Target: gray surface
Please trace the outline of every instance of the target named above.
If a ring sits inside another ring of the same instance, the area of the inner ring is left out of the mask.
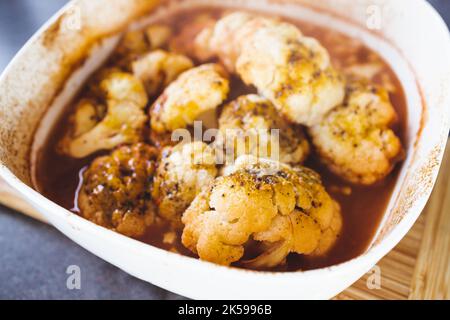
[[[178,299],[178,296],[139,280],[131,276],[91,254],[61,234],[52,227],[35,221],[18,213],[13,212],[0,206],[0,298],[17,299]],[[67,268],[73,265],[80,267],[80,290],[75,289],[69,290],[66,283],[69,276],[66,272]]]
[[[131,277],[122,271],[91,254],[68,239],[52,227],[40,223],[0,206],[0,298],[15,299],[177,299],[181,297]],[[0,71],[4,68],[15,53],[32,34],[55,12],[67,1],[63,0],[0,0]],[[67,277],[66,270],[69,265],[76,265],[80,267],[81,273],[81,290],[69,290],[66,286]],[[432,0],[433,5],[450,21],[450,0]]]

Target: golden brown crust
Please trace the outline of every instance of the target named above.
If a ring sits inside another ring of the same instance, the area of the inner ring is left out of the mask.
[[[350,82],[347,88],[347,94],[344,104],[332,111],[320,124],[309,129],[315,147],[320,155],[323,162],[336,174],[353,183],[367,185],[371,185],[385,178],[399,161],[403,159],[404,152],[400,140],[390,127],[397,117],[395,110],[390,102],[388,92],[383,88],[371,85],[364,81]]]
[[[211,183],[217,175],[215,160],[214,150],[202,142],[195,142],[191,143],[181,143],[173,147],[167,147],[163,149],[160,161],[154,181],[153,198],[159,209],[159,215],[168,220],[176,227],[181,227],[181,216],[200,191]]]
[[[223,109],[219,119],[219,129],[221,133],[221,138],[219,142],[224,148],[228,157],[227,164],[232,162],[241,155],[248,154],[271,159],[294,165],[301,164],[305,161],[309,154],[310,148],[309,143],[301,127],[290,123],[281,116],[278,111],[269,100],[257,95],[246,95],[240,97],[226,105]]]
[[[83,175],[83,183],[79,193],[78,205],[82,215],[93,222],[128,236],[137,237],[141,236],[149,225],[153,222],[155,211],[151,196],[152,182],[156,167],[156,160],[159,154],[154,148],[142,143],[122,147],[114,151],[109,155],[95,159]]]
[[[202,114],[208,111],[216,109],[227,97],[229,90],[229,82],[227,78],[227,74],[221,66],[217,64],[204,64],[184,72],[173,82],[165,89],[163,93],[152,106],[150,112],[150,117],[152,133],[159,135],[169,134],[176,129],[185,128],[190,125]]]
[[[210,188],[203,191],[194,201],[183,215],[182,221],[185,225],[182,238],[183,244],[192,251],[198,254],[201,259],[225,265],[238,261],[243,256],[245,246],[251,237],[265,245],[267,252],[263,251],[260,256],[246,264],[253,267],[273,267],[283,263],[286,256],[290,253],[322,255],[329,251],[335,242],[340,232],[340,224],[336,223],[342,220],[339,206],[328,194],[322,185],[318,174],[309,169],[301,167],[292,168],[281,163],[249,156],[241,156],[237,161],[234,169],[228,175],[217,178]],[[326,235],[326,240],[322,240],[322,235]]]

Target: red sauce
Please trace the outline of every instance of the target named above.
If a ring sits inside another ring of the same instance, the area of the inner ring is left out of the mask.
[[[366,187],[351,185],[331,173],[318,161],[314,154],[307,162],[306,166],[313,168],[322,176],[325,185],[330,194],[341,204],[344,222],[343,230],[337,243],[327,256],[319,258],[309,258],[305,256],[293,254],[289,255],[287,266],[277,270],[306,270],[324,267],[340,263],[356,257],[365,251],[371,242],[380,223],[392,193],[400,169],[400,165],[383,181],[374,186]],[[329,51],[335,66],[342,69],[354,64],[373,62],[379,63],[383,69],[372,80],[380,85],[388,81],[393,90],[390,95],[391,100],[398,114],[398,120],[393,128],[406,146],[406,125],[407,121],[406,102],[402,87],[398,79],[388,64],[381,59],[378,54],[372,51],[359,42],[333,30],[320,27],[312,24],[289,20],[299,26],[304,34],[318,39]],[[90,163],[98,154],[82,160],[74,159],[61,155],[56,152],[57,143],[64,133],[67,124],[70,107],[67,112],[62,115],[58,124],[50,135],[46,144],[38,159],[37,166],[37,181],[42,194],[69,210],[73,210],[80,171]],[[208,14],[216,17],[220,15],[221,9],[203,8],[178,13],[164,19],[164,23],[169,24],[182,36],[177,38],[177,47],[188,52],[193,38],[201,28],[195,21],[199,15]],[[163,243],[162,238],[168,228],[163,224],[157,227],[152,226],[140,240],[164,249],[176,251],[183,254],[192,256],[193,255],[178,242],[174,247]],[[247,87],[238,79],[233,76],[232,83],[232,89],[229,99],[233,99],[242,94],[254,93],[254,89]],[[351,194],[346,195],[336,190],[351,187]]]

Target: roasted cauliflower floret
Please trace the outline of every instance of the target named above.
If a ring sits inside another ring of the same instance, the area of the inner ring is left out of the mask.
[[[69,123],[69,127],[65,135],[60,142],[58,147],[59,151],[69,156],[76,158],[82,158],[100,150],[109,150],[121,144],[128,144],[140,141],[142,137],[142,131],[147,120],[147,117],[144,110],[147,103],[147,96],[144,87],[140,81],[130,74],[117,71],[105,72],[104,76],[95,90],[99,90],[102,93],[105,104],[97,102],[91,99],[83,99],[76,105],[74,113],[70,116]]]
[[[167,45],[172,35],[172,31],[171,28],[165,25],[157,24],[153,24],[155,25],[151,25],[145,29],[145,33],[148,40],[150,44],[150,49],[154,50],[157,49],[161,48]]]
[[[217,178],[211,186],[200,193],[183,215],[182,221],[185,225],[182,237],[183,244],[202,259],[224,265],[228,265],[241,259],[249,240],[256,240],[259,245],[261,252],[258,257],[242,263],[255,268],[269,268],[282,264],[290,252],[308,255],[322,255],[327,253],[334,244],[341,230],[342,220],[339,206],[326,192],[317,173],[303,167],[293,168],[275,161],[245,155],[237,159],[235,167],[225,176]]]
[[[227,164],[232,163],[238,156],[245,154],[249,154],[259,157],[268,158],[290,164],[301,164],[307,157],[309,153],[309,144],[305,136],[301,127],[289,123],[281,116],[278,111],[269,100],[253,94],[242,96],[225,106],[219,118],[219,125],[220,135],[219,144],[223,144],[227,158]]]
[[[120,40],[119,44],[118,44],[114,53],[114,58],[122,59],[124,63],[126,59],[127,61],[148,51],[149,47],[149,42],[144,32],[139,30],[134,31],[129,31],[124,34]]]
[[[154,183],[153,196],[159,209],[159,215],[167,220],[171,221],[173,226],[177,227],[181,227],[181,216],[182,214],[201,190],[212,182],[217,174],[215,159],[214,150],[204,143],[199,141],[190,143],[181,143],[173,147],[167,147],[163,149],[161,162],[158,167]]]
[[[310,128],[309,131],[314,145],[323,161],[331,171],[349,181],[356,184],[370,185],[381,180],[391,172],[396,163],[403,158],[403,151],[400,139],[396,135],[389,127],[396,119],[397,115],[390,101],[387,91],[382,88],[370,85],[363,81],[353,82],[348,85],[346,98],[343,104],[334,110],[319,124]]]
[[[143,55],[151,50],[159,49],[167,45],[168,41],[172,34],[172,30],[168,26],[157,24],[156,25],[152,25],[143,30],[134,30],[126,32],[122,37],[115,51],[112,59],[116,62],[116,64],[128,70],[131,62],[135,59]]]
[[[84,217],[97,224],[131,237],[137,237],[142,236],[148,226],[152,224],[155,214],[155,210],[151,195],[153,177],[155,172],[158,153],[152,146],[141,143],[128,146],[124,146],[117,149],[109,155],[96,158],[83,174],[83,182],[79,192],[78,205],[81,213]]]
[[[236,13],[226,15],[214,23],[210,22],[204,25],[203,28],[194,39],[194,52],[196,57],[202,61],[207,61],[217,56],[227,69],[231,72],[235,72],[236,62],[242,50],[243,42],[247,40],[245,36],[248,32],[254,32],[246,27],[249,22],[254,20],[255,16],[249,13],[243,12],[234,12]]]
[[[194,66],[191,60],[185,56],[168,52],[163,50],[156,50],[147,54],[133,62],[132,65],[133,74],[142,81],[146,89],[148,95],[151,97],[162,92],[165,87],[173,81],[183,72],[193,67]]]
[[[186,127],[193,124],[196,119],[203,114],[209,111],[214,110],[226,99],[229,91],[229,83],[225,71],[217,64],[205,64],[182,73],[179,77],[166,88],[162,94],[153,105],[150,111],[151,123],[151,128],[154,134],[159,135],[172,132],[177,129]]]
[[[235,70],[246,84],[255,86],[261,95],[271,100],[277,108],[287,117],[294,122],[308,126],[316,124],[332,109],[343,101],[345,92],[343,79],[336,71],[331,64],[330,58],[325,48],[315,39],[303,36],[299,29],[291,24],[260,16],[237,12],[224,17],[213,26],[205,29],[196,39],[197,52],[203,52],[199,58],[208,58],[213,55],[218,56],[231,71]]]

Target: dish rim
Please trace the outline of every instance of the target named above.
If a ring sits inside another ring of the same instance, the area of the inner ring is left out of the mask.
[[[301,277],[321,276],[327,274],[331,271],[340,271],[346,273],[351,273],[351,268],[346,267],[358,265],[364,266],[376,259],[377,261],[390,251],[407,233],[421,213],[432,190],[432,186],[428,188],[403,217],[401,221],[379,242],[370,247],[362,254],[354,258],[332,266],[310,270],[281,272],[267,271],[257,271],[232,267],[221,266],[194,258],[171,252],[122,235],[97,225],[73,213],[50,200],[27,185],[15,176],[4,164],[0,162],[0,176],[41,211],[47,210],[49,216],[54,215],[63,218],[75,219],[74,223],[87,232],[98,232],[103,236],[108,236],[115,240],[123,242],[129,247],[133,247],[144,253],[153,253],[160,257],[176,263],[180,256],[185,262],[202,269],[207,268],[212,270],[227,270],[230,274],[238,276],[242,274],[266,278],[266,274],[276,277],[290,278],[294,276],[297,280]],[[30,44],[54,23],[67,9],[72,4],[69,2],[41,27],[20,50],[4,70],[0,78],[0,85],[13,64],[17,61]],[[443,137],[437,146],[441,147],[440,154],[436,157],[441,164],[447,139]],[[440,164],[428,173],[434,184],[440,167]],[[436,18],[447,28],[443,20],[430,4],[424,2],[433,11]],[[419,86],[420,80],[416,79]],[[410,150],[415,153],[418,150]],[[412,168],[407,168],[407,172]]]

